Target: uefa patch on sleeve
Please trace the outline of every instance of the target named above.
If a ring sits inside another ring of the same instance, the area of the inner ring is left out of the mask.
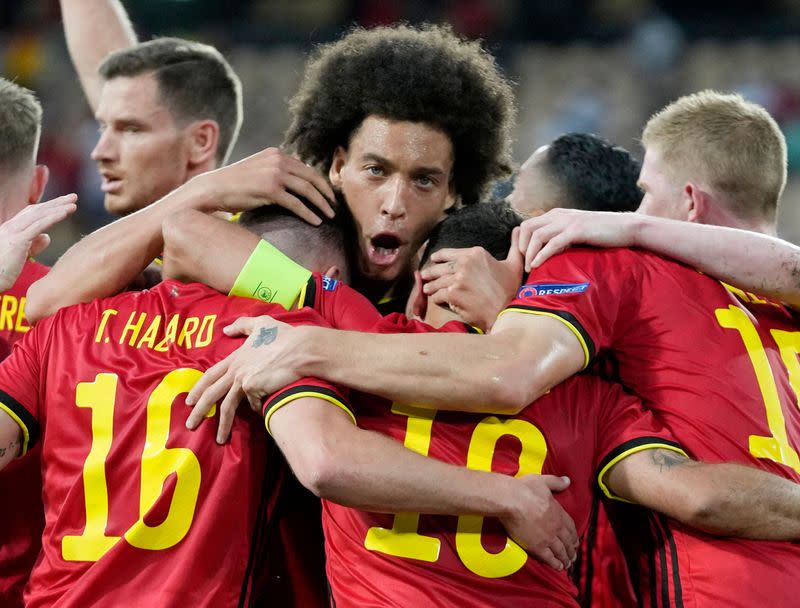
[[[333,291],[338,287],[339,281],[323,275],[322,280],[322,287],[324,291]]]
[[[527,284],[522,286],[519,290],[517,296],[519,298],[528,298],[538,296],[565,295],[585,292],[590,284],[589,282],[573,284],[569,283],[539,284]]]

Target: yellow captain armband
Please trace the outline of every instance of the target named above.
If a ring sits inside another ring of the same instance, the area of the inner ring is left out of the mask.
[[[311,272],[292,260],[268,242],[261,240],[248,259],[238,276],[229,294],[277,304],[289,309],[297,299],[301,291],[311,277]]]

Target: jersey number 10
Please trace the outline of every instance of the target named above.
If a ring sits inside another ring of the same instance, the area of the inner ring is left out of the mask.
[[[514,436],[520,441],[521,447],[517,477],[529,474],[540,474],[547,454],[545,438],[539,429],[528,421],[512,418],[502,420],[495,416],[487,416],[476,425],[471,436],[465,465],[473,470],[491,471],[496,445],[500,438],[506,435]],[[455,548],[460,560],[468,570],[482,577],[495,578],[510,576],[522,568],[528,559],[527,553],[513,539],[507,538],[505,547],[497,553],[488,552],[483,546],[481,538],[484,517],[475,515],[463,515],[458,518],[455,540]],[[438,561],[441,542],[439,538],[418,533],[420,513],[399,513],[394,516],[393,528],[370,527],[365,540],[365,548],[393,556],[430,562]],[[408,417],[404,446],[423,455],[428,455],[436,410],[417,407],[394,405],[391,412]]]

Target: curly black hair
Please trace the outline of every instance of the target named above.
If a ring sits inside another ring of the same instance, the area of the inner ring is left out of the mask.
[[[637,209],[644,194],[637,186],[640,164],[627,150],[593,134],[581,133],[570,133],[557,138],[548,147],[545,158],[547,170],[566,195],[564,206],[591,211],[633,211]]]
[[[347,146],[353,133],[368,116],[373,115],[395,120],[427,123],[450,136],[454,152],[453,187],[464,205],[478,202],[492,180],[507,175],[511,169],[511,135],[515,113],[513,93],[510,82],[501,74],[494,59],[478,42],[461,39],[446,27],[428,24],[418,27],[403,25],[370,29],[355,28],[338,41],[319,47],[307,66],[299,91],[290,102],[292,122],[285,136],[284,147],[327,173],[337,146]]]

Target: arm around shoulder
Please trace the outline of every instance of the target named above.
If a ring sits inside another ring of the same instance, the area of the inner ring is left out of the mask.
[[[682,453],[663,449],[654,449],[636,453],[619,462],[605,475],[605,483],[614,495],[663,513],[688,525],[712,534],[767,540],[800,540],[800,485],[789,480],[752,467],[731,463],[711,464],[694,461]]]

